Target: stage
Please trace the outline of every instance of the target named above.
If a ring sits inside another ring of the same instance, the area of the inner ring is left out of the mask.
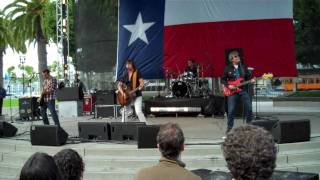
[[[76,138],[79,136],[78,129],[78,122],[119,122],[121,119],[94,119],[91,115],[74,118],[64,118],[60,120],[62,126],[69,134],[69,139],[66,145],[54,147],[52,146],[32,146],[30,142],[30,124],[37,124],[41,125],[43,121],[24,122],[18,121],[12,124],[18,128],[17,136],[10,138],[0,138],[0,175],[1,179],[17,179],[21,167],[28,157],[33,153],[39,151],[53,154],[64,148],[72,148],[78,151],[84,159],[86,166],[86,170],[84,174],[84,179],[103,179],[122,180],[131,179],[140,168],[147,167],[156,164],[160,155],[157,149],[138,149],[136,141],[100,141],[82,142]],[[228,171],[223,158],[220,145],[223,141],[222,137],[225,136],[226,122],[225,117],[216,117],[212,116],[208,117],[201,116],[191,117],[156,117],[152,115],[147,117],[148,123],[152,125],[163,124],[169,122],[174,122],[179,124],[183,130],[186,138],[186,147],[185,151],[182,155],[182,159],[187,165],[187,169],[193,170],[203,168],[213,170]],[[316,108],[310,107],[286,108],[287,107],[278,108],[276,107],[270,108],[270,102],[259,103],[259,116],[263,118],[272,119],[278,118],[281,121],[289,120],[310,119],[311,129],[311,138],[310,142],[283,144],[277,145],[279,153],[277,161],[277,170],[312,172],[320,172],[320,140],[319,136],[320,128],[320,113]],[[235,120],[235,127],[239,126],[243,124],[243,119],[239,118]]]

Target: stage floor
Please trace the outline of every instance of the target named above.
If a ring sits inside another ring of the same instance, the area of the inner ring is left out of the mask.
[[[201,143],[217,141],[221,141],[223,136],[225,136],[226,124],[226,117],[205,117],[201,116],[195,117],[155,117],[149,116],[147,118],[148,124],[164,124],[168,122],[173,122],[179,124],[183,130],[186,138],[186,143],[192,143],[197,142]],[[273,119],[277,118],[281,121],[282,120],[289,120],[310,119],[311,127],[311,136],[316,136],[320,134],[320,113],[315,112],[301,113],[296,113],[290,112],[284,113],[274,112],[272,113],[260,113],[258,114],[261,118],[266,119]],[[120,122],[120,119],[112,119],[108,118],[98,119],[94,119],[93,116],[81,116],[83,117],[71,118],[66,118],[60,119],[61,125],[69,134],[69,137],[78,137],[78,122]],[[30,134],[29,132],[31,124],[43,124],[42,121],[35,121],[31,122],[27,121],[17,121],[12,124],[18,128],[17,136],[16,136],[11,139],[26,140],[30,140]],[[235,127],[245,124],[244,123],[243,119],[235,119]],[[50,123],[53,123],[51,119],[50,118]],[[131,120],[130,122],[135,122]]]

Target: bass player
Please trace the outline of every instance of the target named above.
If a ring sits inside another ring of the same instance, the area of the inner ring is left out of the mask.
[[[124,113],[122,113],[122,122],[124,122],[127,115],[127,114],[126,110],[130,108],[130,104],[134,104],[135,110],[136,113],[140,122],[145,122],[146,124],[146,119],[142,111],[142,93],[141,91],[144,85],[144,81],[139,71],[137,70],[133,60],[129,59],[128,58],[125,65],[126,69],[123,74],[118,80],[119,81],[118,86],[118,94],[123,95],[123,99],[132,99],[132,102],[128,102],[125,104],[129,104],[124,108],[123,109]],[[132,94],[128,94],[131,92],[127,92],[126,88],[131,90],[138,89]],[[132,98],[128,98],[125,96],[132,96]]]
[[[242,64],[241,61],[238,51],[231,51],[228,56],[228,60],[231,61],[229,65],[225,67],[223,75],[221,79],[221,81],[222,85],[232,90],[239,88],[235,85],[231,85],[229,82],[235,81],[241,78],[245,81],[249,80],[251,83],[255,83],[255,79],[250,80],[251,76],[251,74],[248,69],[246,65]],[[237,103],[237,102],[240,97],[244,105],[246,122],[248,123],[251,122],[252,118],[252,103],[247,90],[249,86],[241,86],[241,91],[237,92],[232,95],[227,97],[227,103],[228,101],[227,110],[228,108],[227,115],[227,128],[226,133],[227,133],[233,128],[234,122],[234,113]]]

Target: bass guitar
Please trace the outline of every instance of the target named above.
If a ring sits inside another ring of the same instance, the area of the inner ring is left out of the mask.
[[[243,86],[251,83],[251,80],[246,81],[242,81],[245,79],[241,78],[236,79],[238,80],[232,81],[227,81],[228,85],[231,85],[235,86],[235,89],[229,89],[227,86],[223,85],[222,86],[222,91],[225,96],[232,96],[233,94],[238,93],[242,91],[241,87]],[[261,77],[257,78],[253,78],[256,79],[268,79],[273,78],[273,74],[271,73],[264,73]]]
[[[116,91],[117,95],[117,98],[118,102],[121,106],[125,106],[131,103],[134,98],[135,98],[134,93],[139,90],[139,87],[135,88],[136,89],[132,89],[128,86],[123,85],[123,87],[121,87],[123,91],[123,92],[122,94],[120,90]],[[145,83],[144,81],[144,87],[148,86],[149,84],[150,83],[146,81]]]

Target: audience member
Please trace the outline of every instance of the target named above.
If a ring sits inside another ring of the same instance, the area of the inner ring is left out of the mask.
[[[196,180],[200,180],[200,178],[191,172],[185,169],[185,164],[181,160],[181,154],[184,150],[184,140],[185,140],[183,132],[177,124],[169,123],[161,127],[157,136],[157,140],[158,148],[162,155],[162,158],[160,159],[158,164],[152,167],[146,168],[139,171],[136,175],[134,179],[137,180]]]
[[[269,179],[272,175],[276,164],[276,156],[277,152],[274,140],[271,134],[267,131],[262,128],[255,126],[249,125],[245,125],[237,128],[228,133],[224,143],[222,145],[223,154],[225,159],[227,163],[228,168],[233,176],[236,180],[265,180]]]
[[[64,180],[81,180],[83,176],[84,168],[84,163],[81,157],[75,150],[69,149],[64,149],[54,155],[54,159],[62,176]]]
[[[47,154],[38,152],[34,154],[26,161],[26,162],[23,167],[20,174],[20,180],[62,180],[58,169],[52,157]]]

